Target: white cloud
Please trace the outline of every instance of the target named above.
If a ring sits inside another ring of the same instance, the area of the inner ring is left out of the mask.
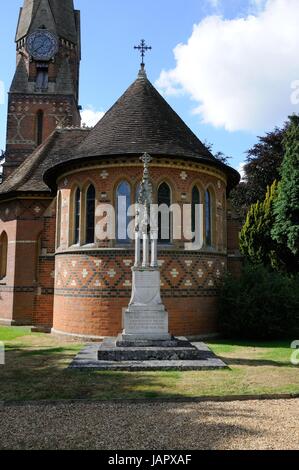
[[[186,44],[179,44],[174,50],[176,66],[173,70],[162,71],[156,85],[167,94],[188,93],[197,104],[193,112],[200,114],[203,122],[232,131],[242,130],[255,132],[264,131],[282,123],[290,113],[299,111],[291,102],[291,83],[299,77],[299,0],[267,0],[263,10],[243,18],[227,20],[215,15],[207,17],[193,28],[193,33]],[[261,0],[252,0],[257,6],[263,4]]]
[[[238,169],[237,169],[241,176],[241,181],[245,181],[246,177],[245,179],[245,172],[244,168],[246,164],[246,162],[241,162],[239,165]]]
[[[103,117],[105,113],[101,111],[97,111],[91,106],[87,106],[86,108],[81,111],[82,126],[93,127],[97,124],[99,120]]]

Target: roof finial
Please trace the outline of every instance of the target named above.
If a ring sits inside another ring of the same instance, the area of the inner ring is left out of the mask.
[[[135,49],[139,50],[141,57],[142,60],[141,65],[141,72],[145,70],[145,65],[144,61],[145,53],[150,50],[152,50],[152,48],[151,46],[147,46],[144,39],[142,39],[139,46],[134,46],[134,50]]]

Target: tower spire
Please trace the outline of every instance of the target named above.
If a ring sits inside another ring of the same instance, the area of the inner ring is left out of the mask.
[[[58,36],[75,44],[78,44],[79,40],[78,29],[79,12],[74,9],[74,4],[73,0],[24,0],[23,6],[20,10],[19,18],[16,35],[16,42],[18,42],[33,31],[44,26],[49,30]]]
[[[79,72],[81,55],[80,46],[80,12],[75,10],[73,0],[23,0],[23,6],[20,11],[16,37],[17,66],[9,92],[8,105],[8,116],[5,161],[3,168],[4,179],[12,173],[55,129],[58,123],[62,123],[66,126],[80,126],[80,117],[78,101],[79,89]]]

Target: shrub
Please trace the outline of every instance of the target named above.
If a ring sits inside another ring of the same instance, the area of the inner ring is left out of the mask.
[[[273,205],[277,196],[277,183],[275,180],[271,187],[268,187],[266,196],[263,201],[252,205],[247,215],[246,221],[240,233],[240,250],[250,263],[255,264],[261,264],[268,265],[273,267],[275,265],[276,253],[279,250],[276,242],[272,240],[271,232],[274,222],[274,218]]]
[[[242,275],[237,279],[229,275],[225,279],[220,289],[219,301],[220,327],[223,333],[227,336],[242,339],[271,339],[296,338],[299,333],[299,275],[291,277],[281,273],[273,272],[262,266],[254,266],[246,265],[243,269]]]

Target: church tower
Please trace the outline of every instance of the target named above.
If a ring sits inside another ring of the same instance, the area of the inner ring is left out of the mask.
[[[8,108],[7,134],[4,171],[4,178],[10,175],[53,131],[57,127],[80,126],[80,115],[78,103],[79,77],[79,71],[81,55],[80,44],[80,12],[74,9],[73,0],[25,0],[20,12],[15,40],[17,57],[15,74],[9,91]]]

